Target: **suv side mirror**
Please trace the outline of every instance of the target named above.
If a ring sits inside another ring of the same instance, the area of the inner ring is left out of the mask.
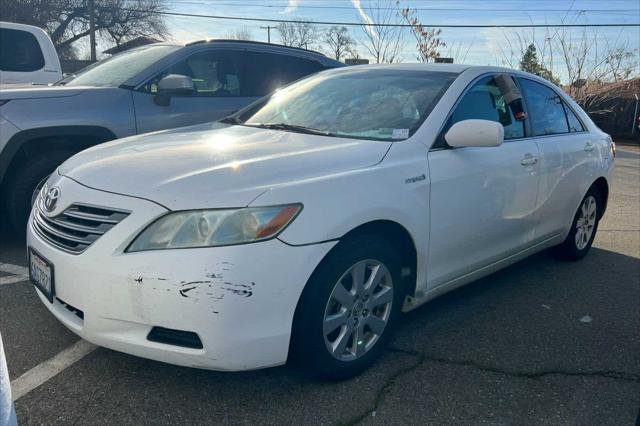
[[[158,88],[157,93],[154,98],[154,102],[158,105],[163,106],[169,105],[171,96],[187,96],[192,95],[195,91],[195,87],[192,78],[184,75],[176,74],[169,74],[161,79],[158,83]]]
[[[468,119],[456,123],[449,129],[445,135],[445,139],[448,145],[452,147],[492,147],[499,146],[503,143],[504,137],[504,127],[500,123],[488,120],[472,119]]]

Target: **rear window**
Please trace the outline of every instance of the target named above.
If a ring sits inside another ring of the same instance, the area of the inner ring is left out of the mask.
[[[39,70],[43,68],[45,63],[40,46],[35,36],[28,32],[19,30],[0,28],[0,70],[4,71],[19,72],[31,72]]]

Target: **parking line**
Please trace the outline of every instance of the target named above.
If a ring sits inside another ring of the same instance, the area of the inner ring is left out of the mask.
[[[12,275],[0,277],[0,285],[18,283],[29,279],[28,269],[25,267],[11,264],[7,263],[0,263],[0,272],[11,274]]]
[[[20,398],[49,380],[87,355],[94,351],[98,347],[82,339],[71,346],[65,349],[53,357],[29,370],[16,379],[11,382],[12,393],[14,401]]]

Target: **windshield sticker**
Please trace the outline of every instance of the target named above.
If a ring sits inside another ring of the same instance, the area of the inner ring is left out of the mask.
[[[392,139],[407,139],[409,136],[409,129],[393,129],[392,135]]]

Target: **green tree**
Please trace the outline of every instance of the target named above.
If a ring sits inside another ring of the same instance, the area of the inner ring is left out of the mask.
[[[537,51],[535,46],[532,42],[527,48],[523,55],[522,59],[520,62],[520,70],[528,72],[546,79],[554,83],[555,84],[559,84],[559,80],[552,74],[552,72],[539,62],[537,55]]]

